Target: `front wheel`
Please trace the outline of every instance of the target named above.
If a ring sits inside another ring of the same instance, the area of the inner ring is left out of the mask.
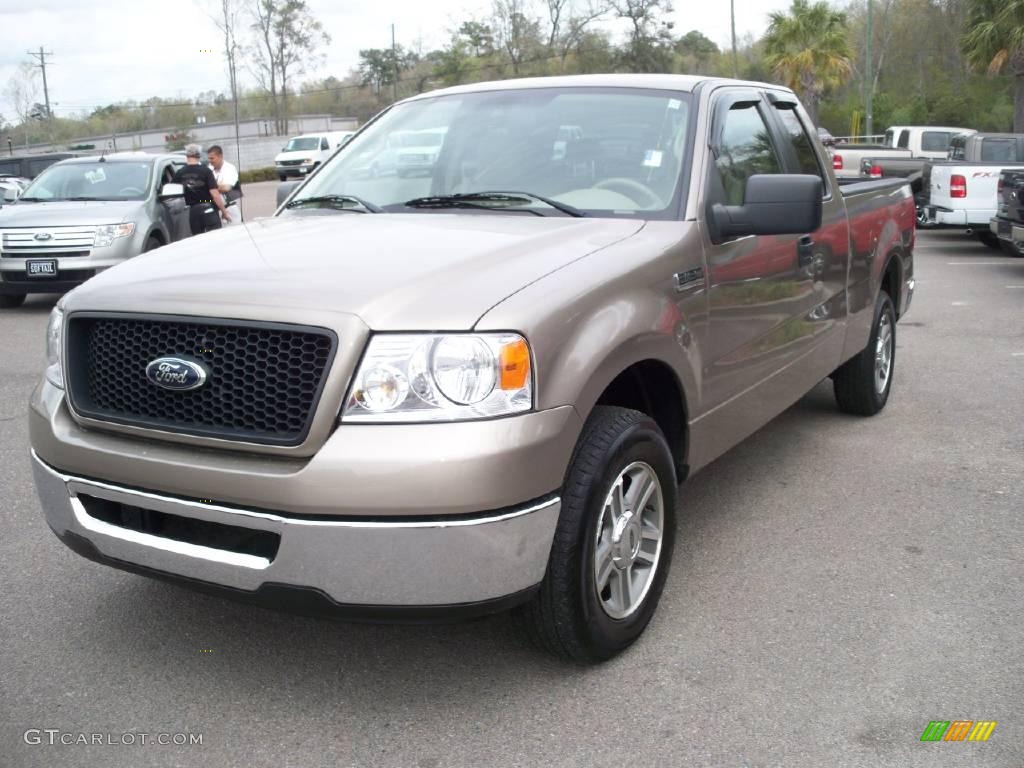
[[[562,506],[545,578],[535,599],[518,613],[528,633],[543,649],[577,663],[597,663],[611,658],[632,644],[645,629],[655,611],[669,571],[675,537],[676,481],[671,453],[658,426],[644,414],[623,408],[598,406],[588,420],[576,448],[563,489]]]
[[[22,293],[0,293],[0,309],[11,309],[20,307],[26,301],[26,294]]]
[[[875,415],[885,407],[891,390],[895,363],[896,335],[896,317],[893,303],[886,291],[880,291],[876,300],[875,317],[869,342],[861,352],[838,368],[832,376],[835,396],[840,409],[847,413],[868,416]]]

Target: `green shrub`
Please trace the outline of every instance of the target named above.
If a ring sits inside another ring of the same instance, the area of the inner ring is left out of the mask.
[[[268,168],[263,168],[240,171],[239,176],[242,184],[266,181],[278,180],[277,171],[272,167]]]

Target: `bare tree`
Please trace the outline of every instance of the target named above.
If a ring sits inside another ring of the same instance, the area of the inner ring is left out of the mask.
[[[626,60],[633,72],[664,72],[668,63],[666,45],[671,43],[671,31],[673,23],[665,18],[674,11],[670,0],[608,0],[617,17],[627,20],[631,26],[629,43],[625,52]]]
[[[288,133],[288,89],[289,79],[306,71],[321,60],[316,49],[331,42],[320,22],[314,18],[305,0],[255,0],[253,15],[253,28],[257,40],[255,60],[257,80],[270,93],[275,109],[275,128],[278,134]]]
[[[514,74],[519,74],[521,65],[532,47],[538,43],[540,34],[540,22],[529,15],[533,11],[528,0],[494,0],[493,7],[495,33],[498,41],[508,56]]]
[[[240,19],[241,11],[238,0],[219,0],[216,8],[210,15],[213,22],[223,36],[224,53],[228,70],[230,91],[233,105],[233,112],[236,136],[236,163],[241,164],[240,151],[240,141],[238,133],[239,107],[239,94],[237,74],[237,62],[241,47],[238,42],[236,34]]]
[[[546,0],[549,27],[548,31],[547,46],[549,51],[558,53],[564,58],[589,24],[609,12],[610,6],[607,0],[590,0],[586,8],[579,10],[576,0]]]
[[[21,62],[15,74],[10,77],[4,89],[4,97],[12,106],[21,123],[27,123],[33,116],[36,110],[39,93],[38,71],[30,62]]]
[[[280,134],[280,106],[277,90],[277,69],[274,57],[273,33],[274,29],[274,19],[276,4],[274,0],[254,0],[252,11],[253,20],[252,27],[255,39],[255,43],[251,57],[252,71],[261,89],[269,93],[274,110],[275,124],[275,133]]]

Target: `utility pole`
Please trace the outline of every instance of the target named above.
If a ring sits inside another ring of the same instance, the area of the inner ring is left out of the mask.
[[[866,135],[870,137],[873,133],[873,70],[871,46],[872,42],[872,26],[873,0],[867,0],[866,39],[865,47],[866,55],[865,79]]]
[[[50,106],[46,69],[47,64],[46,59],[47,56],[53,56],[52,51],[47,53],[41,45],[38,51],[27,51],[28,55],[33,56],[40,63],[33,65],[41,69],[44,92],[44,96],[47,118],[52,120],[52,114]]]
[[[739,73],[738,58],[736,38],[735,7],[735,0],[730,0],[731,22],[731,37],[732,47],[733,69],[733,74],[734,78],[739,78]]]
[[[397,102],[398,98],[397,90],[399,70],[398,65],[397,52],[395,40],[395,25],[391,23],[391,46],[392,50],[393,78],[393,100]]]

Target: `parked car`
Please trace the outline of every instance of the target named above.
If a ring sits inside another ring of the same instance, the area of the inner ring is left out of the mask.
[[[327,132],[303,135],[291,138],[282,151],[275,158],[275,168],[281,182],[292,176],[305,176],[325,161],[354,135],[350,130],[341,132]]]
[[[194,239],[107,271],[58,302],[48,325],[47,369],[31,399],[29,423],[35,480],[49,526],[73,551],[102,563],[258,602],[379,619],[472,616],[511,608],[543,647],[579,662],[597,662],[621,652],[645,630],[665,585],[675,544],[678,485],[831,376],[840,410],[870,416],[885,408],[893,384],[896,326],[914,295],[914,204],[908,184],[873,180],[839,187],[808,117],[791,91],[775,86],[675,75],[602,75],[479,83],[418,95],[390,107],[295,191],[276,216],[218,233],[216,259]],[[410,127],[446,131],[429,195],[409,198],[423,179],[360,179],[361,153]],[[551,161],[554,141],[569,141],[563,161]],[[891,439],[899,419],[877,426],[879,439]]]
[[[185,163],[179,156],[133,153],[65,159],[48,168],[31,183],[17,201],[0,208],[0,308],[20,307],[28,293],[61,293],[78,286],[96,274],[134,256],[188,236],[191,232],[180,185],[168,184],[176,169]]]
[[[875,165],[885,161],[905,161],[913,158],[938,160],[946,158],[953,138],[958,135],[975,133],[969,129],[927,126],[896,126],[888,128],[882,145],[856,144],[838,145],[833,151],[834,170],[841,179],[860,176],[866,159],[871,159]],[[911,162],[904,166],[910,170],[907,176],[919,171],[923,164]]]
[[[433,169],[438,159],[445,137],[445,130],[422,130],[408,133],[405,145],[397,150],[396,161],[396,171],[399,176],[407,176],[421,174],[429,174]]]
[[[1024,170],[1002,170],[997,186],[999,198],[997,212],[990,222],[990,231],[997,240],[1000,248],[1009,255],[1017,257],[1024,256]]]
[[[29,179],[33,179],[47,168],[59,161],[79,156],[81,153],[67,152],[32,154],[14,156],[0,157],[0,176],[14,176]]]
[[[950,127],[926,126],[893,126],[886,130],[884,143],[888,146],[910,150],[913,157],[941,160],[946,158],[953,139],[959,135],[976,133],[973,129]]]
[[[926,174],[928,201],[925,207],[925,216],[930,226],[965,229],[990,247],[1000,248],[1000,240],[990,231],[990,221],[996,216],[999,201],[998,188],[1001,171],[1008,169],[1024,169],[1024,162],[1011,163],[1007,162],[992,163],[944,161],[929,164]]]
[[[24,191],[31,182],[30,180],[25,178],[7,175],[0,175],[0,206],[6,203],[14,202]]]
[[[927,228],[946,225],[943,215],[935,216],[928,213],[931,189],[931,171],[934,163],[940,162],[949,168],[949,161],[935,161],[923,158],[893,158],[883,157],[864,157],[861,162],[861,175],[870,178],[904,178],[911,183],[917,204],[919,226]],[[1012,162],[1024,162],[1024,135],[1010,134],[968,133],[955,136],[952,140],[948,153],[950,161],[969,163]],[[994,198],[990,213],[978,214],[975,219],[990,219],[995,207]],[[983,227],[978,235],[991,243],[988,227]]]
[[[863,159],[868,158],[910,159],[914,156],[909,149],[895,148],[880,144],[836,144],[830,150],[833,171],[838,179],[853,179],[860,178]]]

